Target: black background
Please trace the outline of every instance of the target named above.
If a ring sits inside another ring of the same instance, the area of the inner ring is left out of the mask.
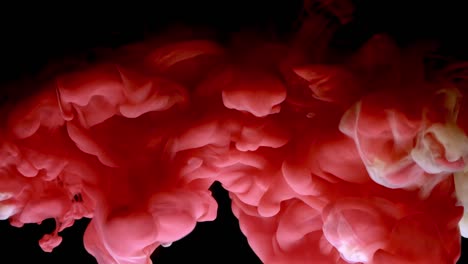
[[[35,75],[47,65],[56,62],[73,60],[73,58],[92,60],[96,48],[118,47],[123,44],[141,40],[149,36],[156,35],[170,25],[177,23],[212,27],[227,36],[231,32],[254,28],[260,31],[275,31],[286,36],[292,29],[302,4],[300,0],[265,1],[246,0],[210,1],[149,1],[143,4],[132,1],[102,5],[71,1],[61,5],[30,4],[25,2],[15,6],[0,6],[0,83],[2,88],[8,87],[13,83]],[[359,45],[375,32],[388,32],[403,45],[414,40],[428,38],[442,41],[441,53],[448,57],[468,58],[463,34],[467,23],[461,1],[433,1],[429,3],[423,1],[357,0],[356,20],[343,30],[341,45],[351,47]],[[248,246],[245,237],[241,234],[236,220],[230,211],[230,202],[227,194],[218,184],[212,188],[220,207],[217,220],[209,223],[200,223],[189,236],[167,248],[159,248],[153,255],[154,263],[186,263],[187,258],[194,263],[261,263]],[[36,263],[95,263],[94,259],[85,252],[82,243],[82,235],[89,220],[84,219],[62,233],[65,241],[51,254],[42,252],[37,243],[42,235],[53,230],[53,221],[47,220],[41,225],[27,225],[20,229],[10,227],[6,221],[0,221],[0,263],[32,263],[31,258]],[[0,103],[10,99],[5,88],[1,94]],[[462,254],[459,263],[468,263],[468,256]]]

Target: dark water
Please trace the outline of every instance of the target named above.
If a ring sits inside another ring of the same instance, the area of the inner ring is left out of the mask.
[[[79,3],[51,7],[22,6],[1,8],[0,23],[0,81],[1,85],[0,104],[12,99],[15,93],[28,93],[36,87],[29,86],[23,91],[8,91],[9,84],[34,76],[47,65],[55,64],[60,65],[55,71],[65,70],[77,61],[93,61],[100,49],[117,47],[123,44],[141,40],[162,31],[168,26],[178,23],[216,28],[220,38],[242,29],[254,29],[264,32],[277,32],[278,37],[286,37],[294,28],[294,23],[301,6],[301,1],[293,0],[274,1],[236,1],[225,1],[160,1],[139,5],[129,2],[107,6],[92,6]],[[443,45],[441,52],[447,55],[463,58],[468,57],[461,32],[467,25],[461,5],[453,1],[436,1],[432,4],[414,1],[409,6],[407,1],[356,1],[359,7],[356,20],[340,33],[340,37],[334,44],[342,48],[354,48],[375,32],[389,32],[403,45],[409,41],[426,38],[440,39]],[[189,236],[167,248],[158,249],[153,255],[155,263],[182,263],[187,256],[195,263],[219,263],[226,259],[231,263],[261,263],[248,246],[246,239],[240,232],[237,221],[229,210],[230,202],[225,191],[216,184],[212,189],[220,206],[218,219],[210,223],[200,223]],[[63,232],[64,242],[51,254],[42,252],[37,243],[42,235],[53,230],[53,222],[49,219],[41,225],[27,225],[21,229],[10,227],[6,221],[0,221],[0,246],[3,260],[13,260],[4,263],[29,263],[32,258],[37,263],[87,263],[95,263],[94,259],[86,253],[82,244],[82,235],[89,220],[83,218],[75,226]],[[468,263],[468,240],[463,240],[463,253],[459,263]]]

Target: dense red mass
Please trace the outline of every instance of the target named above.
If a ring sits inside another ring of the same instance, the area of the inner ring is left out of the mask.
[[[467,168],[468,152],[466,91],[453,83],[450,69],[431,81],[424,77],[423,53],[426,45],[402,50],[386,35],[375,35],[354,54],[342,56],[339,63],[327,60],[332,52],[327,45],[336,27],[325,15],[312,15],[290,43],[270,42],[241,35],[229,46],[207,39],[157,40],[126,47],[109,59],[79,70],[58,76],[52,81],[41,85],[39,92],[12,106],[5,106],[1,116],[0,145],[0,217],[18,226],[54,218],[57,224],[56,231],[43,237],[39,243],[44,251],[51,251],[62,241],[58,233],[83,217],[93,218],[84,236],[85,248],[102,264],[151,264],[149,257],[158,246],[167,246],[189,234],[198,222],[215,220],[217,205],[208,188],[218,180],[230,194],[233,211],[252,248],[264,263],[455,263],[460,254],[460,227],[464,236],[468,235],[468,218],[460,205],[468,205]],[[348,21],[349,6],[330,5],[330,10],[344,22]]]

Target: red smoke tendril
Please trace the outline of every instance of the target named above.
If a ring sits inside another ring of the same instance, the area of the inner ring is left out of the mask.
[[[84,236],[85,248],[102,264],[125,264],[150,263],[149,256],[160,245],[166,246],[190,233],[198,222],[216,219],[217,205],[208,188],[218,180],[229,193],[233,211],[252,248],[264,263],[455,263],[460,254],[460,226],[463,235],[468,235],[468,223],[459,202],[468,203],[467,163],[468,159],[467,111],[465,91],[452,84],[449,71],[433,82],[424,77],[421,49],[401,50],[386,35],[376,35],[353,54],[343,58],[339,64],[327,62],[328,44],[335,28],[323,14],[310,16],[292,43],[275,43],[240,37],[230,45],[223,46],[211,40],[190,39],[175,42],[153,41],[124,48],[114,59],[60,76],[41,86],[40,92],[5,109],[0,132],[0,217],[17,227],[54,217],[57,225],[55,232],[45,235],[39,242],[43,250],[49,252],[61,242],[60,232],[82,217],[92,218]],[[344,23],[349,20],[349,9],[332,4],[329,9]]]

